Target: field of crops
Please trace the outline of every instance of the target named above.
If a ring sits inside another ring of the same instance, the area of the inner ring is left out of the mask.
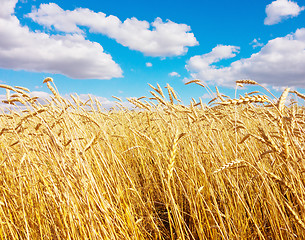
[[[174,90],[168,85],[164,88],[152,86],[151,98],[129,99],[135,109],[125,108],[118,97],[117,108],[106,112],[95,98],[82,103],[75,94],[70,100],[61,97],[50,77],[44,80],[54,96],[44,103],[30,96],[27,88],[1,85],[2,90],[6,88],[8,109],[15,104],[14,110],[3,110],[0,117],[0,239],[291,239],[305,239],[305,133],[305,110],[303,106],[305,95],[287,88],[279,99],[256,91],[235,99],[221,95],[217,89],[209,105],[194,100],[187,106],[181,104]],[[263,87],[251,80],[239,80],[236,85],[256,85],[259,92]],[[208,88],[196,79],[188,84],[196,84],[204,88]]]

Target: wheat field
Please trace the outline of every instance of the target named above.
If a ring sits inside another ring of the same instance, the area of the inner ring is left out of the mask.
[[[259,92],[264,87],[252,80],[240,80],[235,83],[240,87],[249,84],[258,86],[256,91],[232,100],[216,89],[215,93],[197,79],[186,84],[195,84],[213,93],[209,104],[193,99],[189,106],[183,105],[172,87],[151,86],[151,97],[133,98],[127,99],[135,108],[126,108],[120,98],[114,97],[117,101],[117,107],[106,111],[98,100],[90,98],[87,102],[83,102],[75,95],[69,99],[62,98],[50,77],[43,81],[54,95],[44,102],[30,95],[28,88],[0,85],[7,93],[7,99],[3,101],[8,107],[2,110],[0,117],[0,239],[292,239],[305,239],[305,190],[304,186],[305,162],[304,154],[305,140],[305,110],[303,106],[304,94],[286,88],[279,99],[267,91],[266,95]]]

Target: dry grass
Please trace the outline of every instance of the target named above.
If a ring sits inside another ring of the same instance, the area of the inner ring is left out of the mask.
[[[152,99],[129,99],[135,106],[134,111],[124,108],[119,98],[118,107],[110,111],[103,111],[101,103],[90,98],[86,103],[82,103],[77,96],[71,96],[74,102],[61,98],[51,78],[47,78],[45,82],[55,96],[44,105],[35,98],[30,98],[26,88],[0,85],[8,90],[5,102],[21,109],[4,112],[0,115],[0,239],[305,239],[304,142],[305,112],[303,107],[296,104],[289,106],[284,104],[289,92],[287,88],[280,99],[270,99],[264,95],[252,93],[238,99],[224,99],[218,92],[210,107],[193,100],[190,106],[182,105],[173,89],[167,84],[168,101],[160,86],[152,87]],[[251,80],[240,80],[237,84],[258,84]],[[200,85],[198,79],[191,82]],[[297,96],[304,96],[294,91]]]

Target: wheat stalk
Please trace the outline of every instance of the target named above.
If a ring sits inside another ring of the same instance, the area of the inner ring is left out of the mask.
[[[223,102],[225,102],[224,98],[223,98],[219,92],[218,88],[217,87],[216,85],[215,90],[216,88],[217,97]]]
[[[47,87],[50,89],[54,96],[58,99],[59,98],[58,94],[53,87],[52,85],[51,87],[50,81],[45,82],[47,83]]]
[[[9,102],[11,96],[10,95],[10,90],[8,89],[6,89],[6,98]]]
[[[269,172],[265,170],[263,171],[272,179],[276,182],[277,182],[283,186],[287,189],[294,195],[298,202],[299,206],[303,208],[304,210],[304,202],[299,198],[299,194],[294,190],[290,184],[283,179],[271,172]]]
[[[303,228],[304,231],[305,229],[305,223],[302,221],[298,215],[289,204],[285,201],[284,202],[284,203],[286,207],[293,216],[298,224]]]

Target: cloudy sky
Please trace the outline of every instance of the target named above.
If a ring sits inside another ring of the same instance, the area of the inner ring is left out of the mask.
[[[204,89],[194,86],[184,86],[184,82],[195,78],[203,81],[211,87],[218,86],[224,94],[232,95],[235,80],[244,79],[252,79],[275,90],[287,86],[293,87],[304,93],[305,81],[305,2],[300,0],[296,1],[282,0],[271,1],[217,0],[213,1],[207,0],[172,1],[166,0],[144,1],[136,0],[130,1],[114,0],[110,1],[80,0],[53,1],[33,0],[0,0],[0,83],[15,86],[23,86],[43,97],[49,90],[41,83],[45,77],[52,77],[62,95],[73,93],[96,95],[109,104],[112,95],[124,98],[146,96],[150,90],[148,84],[165,86],[167,82],[177,91],[186,104],[191,97],[197,98],[206,96]]]

